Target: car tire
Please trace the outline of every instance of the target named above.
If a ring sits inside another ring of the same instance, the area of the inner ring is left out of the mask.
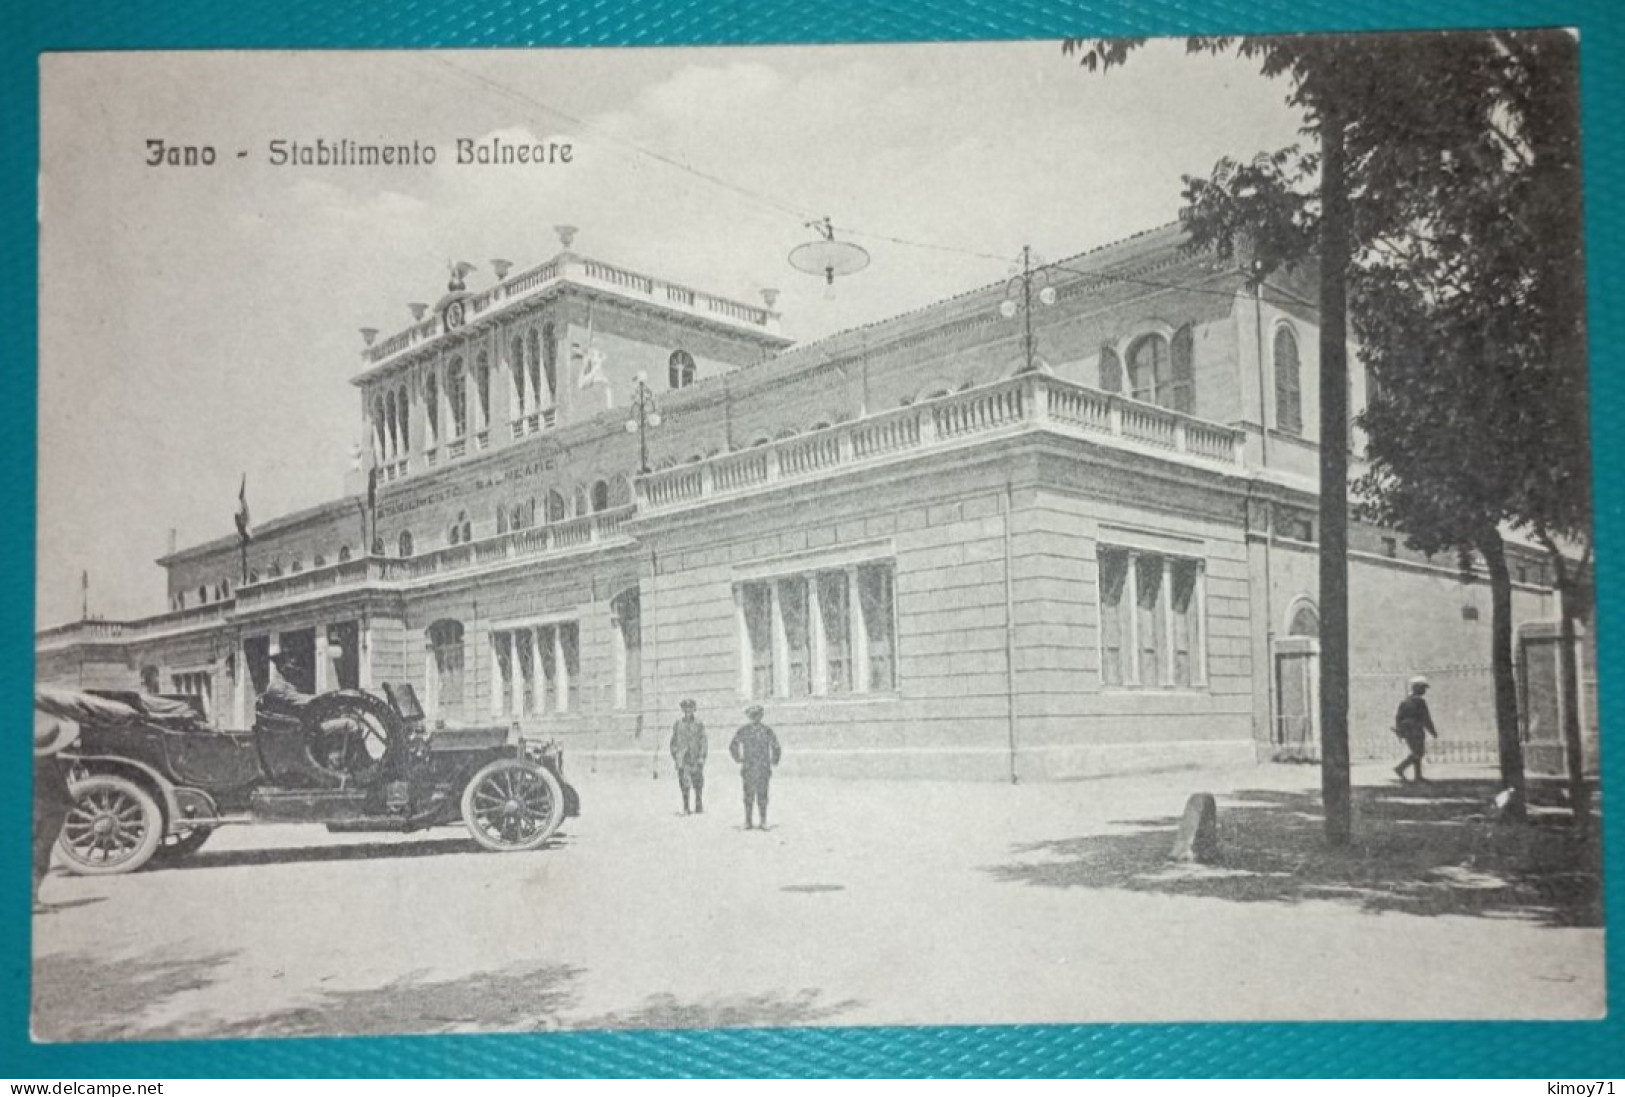
[[[306,703],[300,715],[307,761],[322,775],[339,786],[369,787],[380,779],[406,746],[407,735],[401,717],[385,700],[357,691],[341,691],[318,695]]]
[[[70,871],[80,875],[112,875],[137,871],[153,857],[163,841],[165,826],[162,812],[153,796],[137,782],[112,774],[93,774],[70,785],[75,804],[68,811],[58,845]]]
[[[155,862],[167,863],[176,861],[200,849],[212,834],[215,827],[199,826],[171,834],[165,834],[153,858]]]
[[[539,849],[555,833],[564,818],[564,794],[558,779],[545,767],[527,759],[501,758],[488,764],[476,772],[464,788],[461,807],[462,817],[476,843],[486,850],[497,852],[519,852]]]

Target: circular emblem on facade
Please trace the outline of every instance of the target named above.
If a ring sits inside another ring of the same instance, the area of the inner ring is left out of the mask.
[[[454,301],[447,306],[444,312],[444,320],[447,330],[455,329],[463,325],[465,317],[463,301]]]

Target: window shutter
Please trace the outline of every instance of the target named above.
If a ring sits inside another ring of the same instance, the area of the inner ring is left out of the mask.
[[[1109,345],[1103,345],[1100,354],[1100,364],[1099,368],[1101,389],[1107,392],[1120,393],[1123,386],[1122,363],[1114,349]]]
[[[1175,333],[1171,348],[1171,391],[1169,405],[1173,410],[1186,413],[1193,413],[1195,404],[1194,395],[1194,340],[1192,328],[1188,323]]]

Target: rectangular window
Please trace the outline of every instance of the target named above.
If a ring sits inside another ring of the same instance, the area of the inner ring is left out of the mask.
[[[561,713],[569,711],[573,693],[578,691],[579,634],[577,622],[562,622],[557,624],[496,631],[492,632],[496,669],[494,687],[502,696],[493,699],[493,709],[499,714],[509,716],[533,716],[548,712]]]
[[[807,582],[805,578],[797,577],[778,581],[778,589],[783,633],[785,640],[788,694],[793,697],[811,694],[812,673],[811,662],[811,642]]]
[[[1129,554],[1120,550],[1101,548],[1099,555],[1101,666],[1102,682],[1107,685],[1119,686],[1125,683],[1124,642],[1130,631],[1124,613]]]
[[[750,695],[759,698],[774,696],[774,647],[770,589],[766,583],[751,583],[743,586],[740,591],[746,635],[745,649],[748,654],[750,670]]]
[[[745,583],[738,586],[742,686],[756,697],[820,695],[894,691],[897,687],[893,566],[888,562]]]
[[[1191,688],[1205,685],[1202,597],[1202,566],[1198,560],[1108,546],[1099,546],[1099,628],[1101,684],[1106,687]]]
[[[828,693],[847,693],[853,689],[851,629],[851,608],[848,592],[847,574],[843,571],[821,573],[817,576],[819,609],[824,637],[826,687]]]
[[[1162,558],[1154,555],[1138,555],[1136,559],[1136,599],[1137,611],[1136,626],[1139,657],[1138,680],[1142,685],[1157,685],[1162,683],[1162,656],[1167,649],[1166,622],[1162,607],[1163,594],[1162,585],[1164,571]]]

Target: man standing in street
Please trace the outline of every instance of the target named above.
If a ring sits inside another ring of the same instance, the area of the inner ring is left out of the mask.
[[[697,705],[694,700],[683,700],[681,704],[682,718],[674,724],[670,748],[681,791],[684,815],[690,814],[690,792],[692,788],[694,813],[703,813],[704,768],[707,755],[707,740],[704,724],[695,717]]]
[[[780,745],[772,729],[762,723],[763,708],[754,704],[745,711],[749,722],[739,728],[731,742],[729,750],[733,760],[741,765],[745,810],[745,829],[753,829],[752,808],[756,804],[760,829],[767,829],[768,792],[773,767],[780,763],[781,755]]]
[[[1427,735],[1437,735],[1425,697],[1428,686],[1426,678],[1418,676],[1411,679],[1409,685],[1410,693],[1398,706],[1395,719],[1395,732],[1407,745],[1410,753],[1394,770],[1402,782],[1406,780],[1405,771],[1408,767],[1413,768],[1416,782],[1425,783],[1422,771],[1422,763],[1425,752]]]
[[[76,721],[37,710],[34,725],[33,802],[32,825],[33,913],[40,914],[51,910],[41,902],[41,887],[49,871],[50,858],[60,836],[65,819],[74,805],[74,799],[69,789],[65,769],[58,755],[78,740],[79,726]]]

